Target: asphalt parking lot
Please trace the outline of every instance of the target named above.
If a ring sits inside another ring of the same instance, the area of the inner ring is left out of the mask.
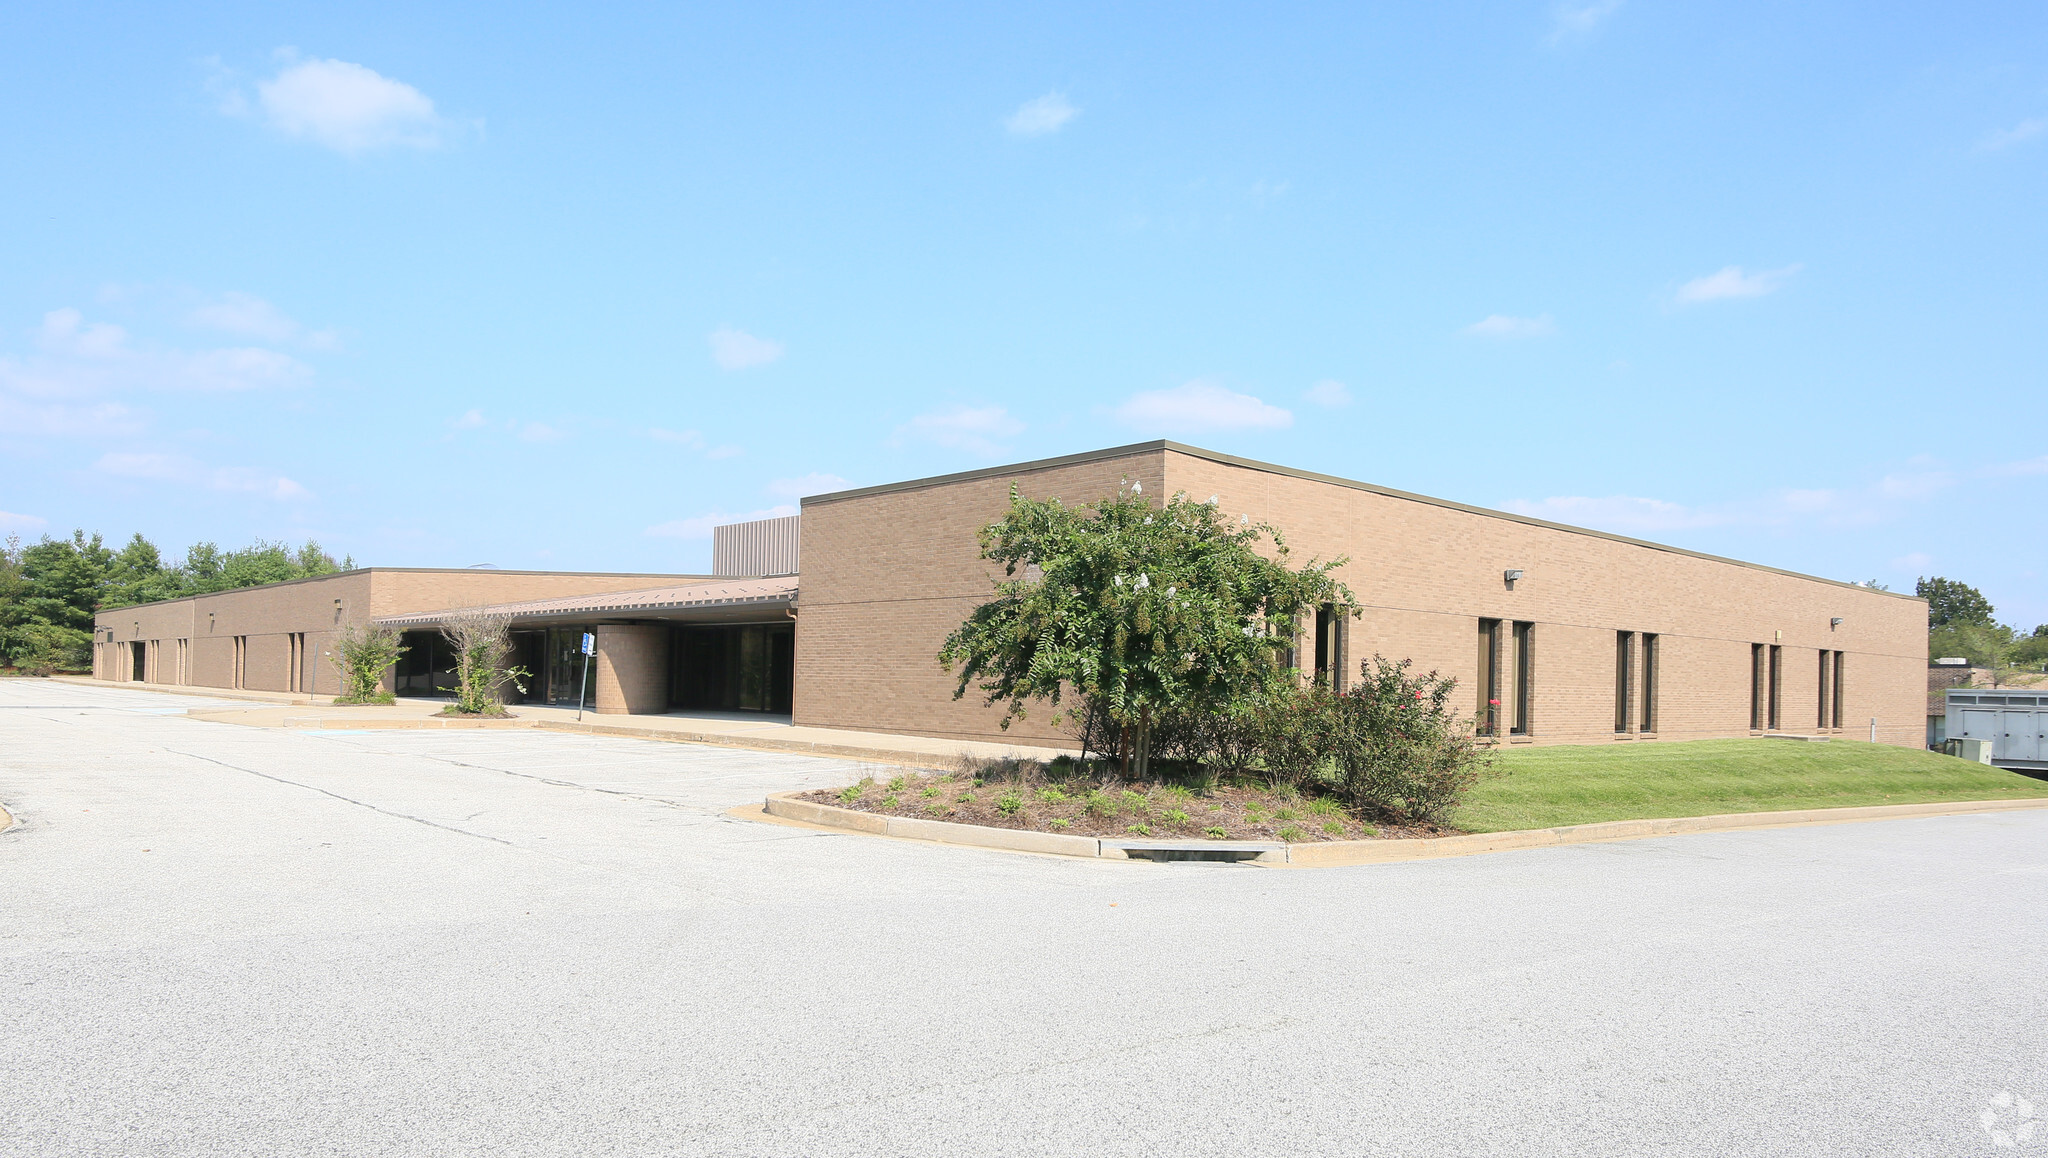
[[[272,731],[184,719],[195,698],[11,680],[0,682],[0,799],[21,822],[0,838],[0,1155],[1312,1154],[1917,1155],[2048,1151],[2048,1133],[2018,1141],[2019,1098],[2048,1110],[2048,812],[2027,812],[1680,837],[1323,871],[1065,860],[766,826],[723,815],[774,790],[844,783],[867,769],[842,761],[559,733]]]

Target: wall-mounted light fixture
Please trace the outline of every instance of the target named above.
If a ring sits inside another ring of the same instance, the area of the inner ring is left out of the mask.
[[[1507,589],[1512,590],[1516,582],[1524,577],[1524,571],[1520,569],[1506,569],[1503,573],[1503,579]]]
[[[1830,626],[1831,630],[1838,629],[1844,621],[1842,617],[1834,617],[1830,619]]]

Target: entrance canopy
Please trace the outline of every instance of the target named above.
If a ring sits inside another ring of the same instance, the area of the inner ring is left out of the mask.
[[[796,605],[798,590],[797,576],[769,578],[704,581],[669,587],[460,608],[380,618],[377,622],[402,629],[435,627],[460,614],[477,611],[510,617],[516,627],[599,620],[651,620],[685,622],[739,622],[777,618]]]
[[[403,630],[405,651],[394,672],[394,689],[400,696],[441,696],[453,691],[458,657],[437,629],[456,617],[481,612],[506,619],[514,649],[513,666],[524,672],[518,687],[503,691],[509,702],[538,702],[565,706],[591,703],[598,712],[660,712],[674,709],[790,713],[792,709],[797,577],[710,580],[646,590],[565,597],[383,617],[376,622]],[[595,638],[595,657],[585,658],[581,642],[586,631]]]

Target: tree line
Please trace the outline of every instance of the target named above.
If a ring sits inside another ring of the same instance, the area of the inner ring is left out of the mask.
[[[2015,625],[1997,623],[1993,604],[1975,588],[1959,581],[1937,576],[1917,579],[1915,594],[1929,600],[1930,657],[1967,657],[1974,666],[1994,668],[2036,668],[2048,663],[2048,624],[2036,625],[2029,634]]]
[[[311,539],[296,549],[260,538],[247,547],[224,551],[213,541],[192,544],[182,560],[166,561],[159,549],[139,532],[118,550],[107,547],[100,534],[76,530],[69,539],[46,537],[28,546],[11,536],[0,549],[0,657],[21,670],[88,670],[91,665],[91,633],[96,612],[133,605],[355,569],[352,557],[337,561]]]

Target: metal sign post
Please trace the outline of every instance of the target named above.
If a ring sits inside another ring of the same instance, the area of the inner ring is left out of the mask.
[[[578,713],[576,718],[580,722],[583,712],[587,691],[590,658],[594,652],[594,634],[587,632],[582,635],[581,653],[584,657],[582,679],[579,691]]]

